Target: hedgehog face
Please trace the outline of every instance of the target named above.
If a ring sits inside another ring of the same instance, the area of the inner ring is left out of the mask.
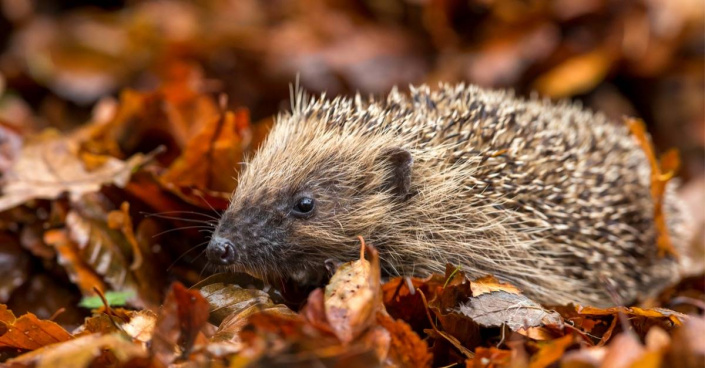
[[[383,226],[385,217],[399,201],[394,200],[408,195],[410,184],[411,156],[406,150],[362,145],[353,139],[345,140],[331,136],[318,137],[314,140],[288,137],[277,139],[276,127],[269,139],[243,172],[231,203],[221,220],[206,251],[209,261],[213,264],[226,266],[234,271],[244,271],[262,278],[287,278],[303,284],[317,283],[327,272],[325,265],[327,261],[346,261],[359,256],[358,235],[367,236],[374,232],[374,226]]]

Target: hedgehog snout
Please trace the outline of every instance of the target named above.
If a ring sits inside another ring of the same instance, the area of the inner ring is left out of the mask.
[[[214,236],[211,240],[206,249],[206,255],[210,263],[221,265],[227,265],[232,264],[238,260],[239,256],[233,243],[233,242],[225,238],[218,236]]]

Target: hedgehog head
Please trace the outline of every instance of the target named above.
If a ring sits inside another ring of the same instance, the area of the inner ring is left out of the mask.
[[[244,271],[262,278],[288,278],[301,283],[317,283],[325,273],[326,261],[347,261],[360,252],[356,236],[373,233],[375,227],[384,225],[386,216],[411,195],[412,154],[397,144],[398,139],[388,133],[350,130],[340,123],[342,118],[323,113],[321,106],[313,106],[311,112],[282,116],[256,154],[245,166],[230,205],[221,218],[206,252],[209,261],[214,264],[228,267],[231,271]]]

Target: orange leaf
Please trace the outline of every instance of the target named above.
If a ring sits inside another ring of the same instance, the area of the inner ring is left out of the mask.
[[[534,88],[543,94],[556,98],[565,97],[587,91],[593,88],[602,81],[610,69],[613,61],[610,51],[604,48],[600,48],[582,55],[575,56],[566,60],[543,75],[535,81]]]
[[[386,314],[377,313],[377,324],[389,331],[391,336],[391,346],[388,354],[387,359],[393,362],[392,366],[411,367],[430,367],[432,356],[428,351],[427,344],[414,332],[413,332],[408,324],[401,320],[395,320]]]
[[[121,231],[132,248],[133,254],[132,252],[133,260],[130,269],[135,270],[141,267],[143,260],[142,253],[139,245],[134,233],[132,221],[129,211],[129,203],[124,201],[121,205],[120,210],[112,211],[108,214],[107,222],[109,228],[119,230]]]
[[[5,347],[28,350],[34,350],[50,344],[67,341],[73,338],[66,330],[54,322],[46,320],[39,320],[33,313],[28,313],[16,319],[13,313],[4,305],[0,303],[0,347]]]
[[[677,150],[672,149],[663,154],[660,161],[657,160],[651,141],[646,131],[645,125],[642,120],[627,117],[626,122],[629,128],[644,152],[651,166],[651,195],[654,202],[654,221],[658,232],[657,245],[660,257],[669,254],[678,258],[678,254],[671,241],[663,209],[664,198],[667,182],[674,177],[676,171],[680,165],[680,159]]]
[[[542,368],[547,367],[558,361],[563,355],[565,351],[574,341],[573,335],[567,335],[562,337],[542,344],[540,350],[530,359],[529,368]]]
[[[520,290],[511,284],[499,282],[494,276],[489,275],[484,277],[471,281],[472,296],[476,297],[482,294],[489,293],[496,291],[503,291],[514,294],[521,294]]]
[[[475,358],[466,361],[466,368],[488,368],[505,367],[510,366],[512,352],[507,350],[503,350],[493,347],[488,348],[482,347],[478,347],[475,351]]]
[[[66,230],[56,230],[48,230],[44,235],[44,242],[53,246],[57,252],[58,258],[58,263],[65,268],[71,281],[76,284],[84,295],[92,295],[94,286],[100,290],[105,290],[106,286],[100,276],[87,264],[83,260],[76,245],[69,237]]]

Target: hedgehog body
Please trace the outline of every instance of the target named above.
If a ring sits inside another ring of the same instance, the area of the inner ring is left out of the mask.
[[[291,112],[280,116],[266,141],[245,168],[229,208],[224,214],[207,251],[210,261],[264,277],[288,277],[306,283],[319,278],[327,260],[348,261],[358,254],[357,234],[378,247],[385,273],[393,275],[423,275],[444,270],[447,263],[461,266],[471,277],[490,274],[515,284],[542,303],[576,303],[604,306],[614,303],[614,292],[626,303],[674,280],[678,273],[674,259],[657,257],[648,161],[626,126],[568,103],[555,104],[545,100],[515,98],[511,93],[461,85],[442,85],[432,92],[427,86],[412,88],[409,95],[393,91],[383,100],[307,98],[298,92]],[[683,244],[687,228],[670,187],[665,202],[670,234],[675,244]]]

